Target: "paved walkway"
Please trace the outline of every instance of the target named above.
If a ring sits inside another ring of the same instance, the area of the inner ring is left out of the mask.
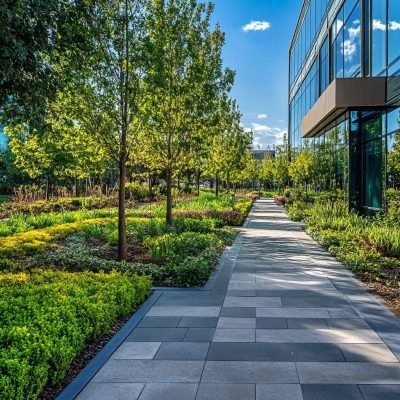
[[[136,328],[81,393],[79,400],[123,399],[158,400],[302,400],[400,400],[400,322],[376,298],[366,292],[350,273],[299,228],[298,224],[289,221],[283,211],[270,200],[261,200],[255,205],[243,230],[232,249],[226,253],[220,272],[213,281],[212,289],[207,291],[165,291]]]

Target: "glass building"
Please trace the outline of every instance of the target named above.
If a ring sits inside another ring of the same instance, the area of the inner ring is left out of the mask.
[[[289,144],[293,158],[305,147],[314,152],[317,178],[315,184],[323,190],[342,189],[352,208],[366,213],[384,209],[389,192],[400,189],[400,0],[305,0],[292,41],[289,54]]]
[[[6,134],[5,134],[3,130],[4,126],[0,124],[0,151],[3,151],[7,149],[8,147],[8,138]]]

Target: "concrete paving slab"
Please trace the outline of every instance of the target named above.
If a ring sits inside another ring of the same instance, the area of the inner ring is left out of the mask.
[[[256,400],[303,400],[302,390],[300,385],[294,384],[256,384]]]
[[[91,382],[86,386],[82,392],[78,395],[77,400],[137,400],[145,385],[142,383],[97,383]]]
[[[178,383],[151,383],[146,385],[139,399],[140,400],[194,400],[197,392],[198,384]]]
[[[317,362],[298,362],[296,365],[299,378],[301,383],[330,384],[398,384],[400,381],[400,363],[380,363],[358,362],[323,363]]]
[[[219,361],[206,361],[202,378],[202,382],[206,383],[299,383],[297,374],[295,364],[290,362],[255,362],[235,361],[231,362]]]
[[[160,360],[179,360],[198,361],[202,361],[206,359],[210,343],[206,342],[170,342],[168,343],[163,343],[156,354],[155,359]]]
[[[255,400],[255,384],[217,384],[201,383],[199,386],[198,392],[196,400]]]
[[[157,382],[194,383],[199,382],[204,366],[204,362],[200,361],[175,361],[153,360],[109,360],[95,376],[92,381],[95,382],[105,382],[116,383],[120,382],[129,383]]]
[[[153,359],[155,355],[160,347],[162,343],[160,342],[124,342],[115,352],[111,357],[113,359],[133,359],[131,360],[139,359],[137,360],[144,359]]]

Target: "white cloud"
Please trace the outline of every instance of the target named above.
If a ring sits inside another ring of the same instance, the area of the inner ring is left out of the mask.
[[[386,23],[385,25],[382,21],[377,19],[373,19],[373,30],[377,30],[386,31]]]
[[[253,148],[266,148],[266,146],[275,144],[277,145],[282,143],[283,136],[286,134],[287,136],[287,128],[273,127],[257,123],[250,123],[251,127],[244,128],[248,131],[252,130],[254,134],[253,143]]]
[[[389,24],[389,29],[394,31],[396,30],[400,30],[400,22],[394,21],[390,21]]]
[[[258,114],[258,117],[256,118],[261,119],[267,119],[268,115],[267,117],[267,114]]]
[[[251,22],[247,24],[242,28],[244,32],[253,31],[265,31],[271,28],[271,23],[266,21],[251,21]]]

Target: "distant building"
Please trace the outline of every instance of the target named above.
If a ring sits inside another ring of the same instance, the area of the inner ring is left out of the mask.
[[[0,151],[3,151],[7,149],[8,147],[8,136],[3,132],[4,125],[0,125]]]
[[[275,158],[275,149],[255,149],[254,151],[253,149],[253,154],[254,158],[258,160],[261,163],[263,159],[267,157],[274,158]]]

